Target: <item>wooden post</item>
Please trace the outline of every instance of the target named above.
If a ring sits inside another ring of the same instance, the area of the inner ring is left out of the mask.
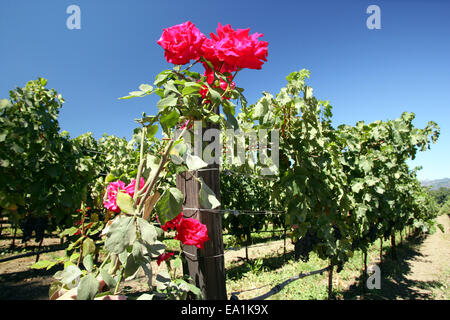
[[[383,246],[383,239],[384,238],[380,237],[380,265],[382,262]]]
[[[286,261],[286,234],[287,232],[285,224],[284,226],[283,224],[284,230],[283,238],[284,242],[283,258],[284,261]]]
[[[328,277],[328,300],[331,300],[332,298],[332,294],[333,280],[332,282],[333,276],[333,269],[334,267],[332,263],[330,263]]]
[[[366,288],[367,276],[367,251],[363,251],[362,253],[363,265],[362,286],[362,288],[363,296],[366,292]]]
[[[15,242],[17,231],[17,224],[14,229],[14,233],[11,245],[11,249],[14,249],[15,247]]]
[[[42,246],[44,238],[45,237],[43,237],[40,242],[38,246],[37,253],[35,261],[36,264],[39,260],[40,256],[40,250]]]
[[[391,251],[392,259],[395,260],[396,260],[396,256],[395,239],[395,234],[393,235],[391,235]]]
[[[210,240],[204,243],[204,249],[199,249],[194,246],[182,246],[183,253],[186,261],[183,266],[183,272],[191,277],[192,283],[201,289],[203,294],[203,298],[207,300],[226,300],[227,296],[226,293],[223,238],[222,229],[222,214],[215,212],[219,207],[214,210],[208,211],[204,209],[200,210],[184,209],[189,208],[197,209],[200,208],[199,199],[200,184],[192,175],[201,178],[215,194],[220,202],[220,187],[219,164],[214,163],[205,168],[195,172],[185,172],[177,175],[176,180],[177,188],[185,195],[183,212],[185,218],[194,218],[205,224],[208,230],[208,236]],[[208,125],[209,129],[214,126]]]

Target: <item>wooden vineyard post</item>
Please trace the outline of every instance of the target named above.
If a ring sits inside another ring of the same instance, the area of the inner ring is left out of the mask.
[[[332,263],[330,263],[328,277],[328,300],[330,300],[332,299],[332,295],[333,279],[333,269],[334,267]]]
[[[396,253],[395,238],[395,234],[393,235],[391,235],[391,255],[393,260],[396,260]]]
[[[380,264],[382,263],[383,247],[383,239],[384,238],[380,237]]]
[[[205,168],[192,172],[184,172],[177,175],[176,180],[177,188],[184,194],[183,214],[185,218],[193,218],[198,220],[207,227],[209,240],[204,243],[204,249],[199,249],[194,246],[182,245],[183,254],[185,259],[183,267],[183,273],[187,275],[192,279],[192,283],[201,289],[204,299],[209,300],[226,300],[227,296],[226,293],[223,238],[222,227],[222,215],[216,211],[221,208],[219,207],[209,211],[205,209],[195,210],[200,208],[199,198],[200,184],[192,175],[203,179],[204,183],[215,193],[217,199],[220,201],[220,187],[219,164],[215,163],[209,165]],[[213,126],[208,125],[209,129]]]
[[[367,251],[364,251],[363,254],[363,280],[362,289],[364,295],[366,292],[367,273]]]
[[[287,232],[286,227],[283,223],[284,230],[283,237],[284,243],[283,256],[283,260],[286,261],[286,234]]]

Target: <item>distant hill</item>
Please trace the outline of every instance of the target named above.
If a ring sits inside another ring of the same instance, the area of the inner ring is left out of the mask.
[[[427,186],[431,187],[431,190],[436,190],[442,187],[446,188],[450,188],[450,178],[442,178],[444,179],[429,180],[425,180],[421,181],[421,183],[423,186]]]

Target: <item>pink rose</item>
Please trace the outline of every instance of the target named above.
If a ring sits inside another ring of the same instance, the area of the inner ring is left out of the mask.
[[[116,202],[118,189],[120,188],[121,190],[125,189],[125,183],[119,180],[118,181],[110,183],[108,186],[106,191],[107,195],[107,200],[104,200],[103,205],[104,203],[104,207],[116,213],[120,213],[120,208],[118,207]]]
[[[130,183],[124,188],[125,192],[131,196],[132,197],[134,197],[135,186],[136,184],[136,179],[132,179]],[[139,190],[142,189],[145,184],[145,179],[142,177],[141,177],[139,186]]]
[[[206,225],[202,224],[198,220],[191,218],[182,218],[181,222],[177,228],[177,235],[173,238],[186,245],[193,245],[201,249],[206,241],[210,240],[207,233],[207,229]]]
[[[165,57],[168,62],[178,65],[183,65],[188,63],[192,59],[196,60],[200,57],[201,49],[203,43],[206,38],[206,36],[199,31],[189,20],[187,22],[164,29],[163,33],[157,42],[165,51]]]

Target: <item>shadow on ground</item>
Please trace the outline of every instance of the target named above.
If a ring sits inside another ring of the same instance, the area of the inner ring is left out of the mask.
[[[346,290],[334,291],[335,295],[344,300],[360,299],[377,300],[393,300],[400,299],[413,300],[418,299],[420,300],[433,299],[432,295],[419,289],[427,289],[438,288],[441,284],[435,281],[413,281],[405,277],[412,271],[408,261],[416,259],[424,259],[423,255],[418,251],[420,244],[426,239],[423,237],[412,237],[407,239],[408,242],[396,247],[396,253],[397,259],[393,258],[391,248],[385,251],[382,261],[379,265],[381,272],[381,288],[369,290],[365,284],[366,280],[362,275],[356,279],[355,283]]]
[[[226,276],[228,279],[237,280],[241,279],[248,272],[252,270],[256,272],[263,271],[271,271],[277,269],[281,267],[289,260],[294,259],[294,252],[292,251],[290,252],[286,252],[286,254],[276,254],[272,256],[258,259],[249,259],[247,262],[245,258],[241,258],[241,261],[233,263],[226,271]]]
[[[50,284],[55,280],[52,277],[56,271],[64,269],[62,265],[60,265],[48,270],[40,270],[32,269],[24,271],[0,274],[0,300],[48,300],[48,296]]]

